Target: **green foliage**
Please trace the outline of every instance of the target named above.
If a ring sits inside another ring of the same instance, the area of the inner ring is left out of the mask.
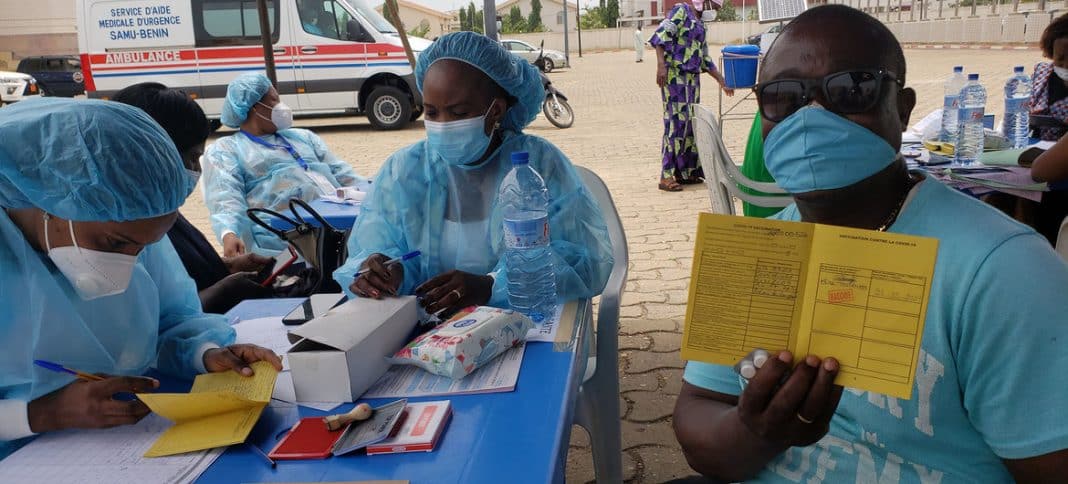
[[[603,21],[604,26],[608,28],[615,28],[617,21],[620,16],[620,6],[618,0],[607,0],[602,11]]]
[[[518,5],[513,5],[509,11],[508,15],[504,16],[502,23],[502,33],[510,34],[527,32],[527,20],[524,18]]]
[[[470,29],[466,8],[459,9],[459,13],[460,31],[469,31]]]
[[[582,29],[596,29],[605,27],[604,20],[605,17],[603,13],[604,8],[599,6],[594,7],[589,7],[585,8],[579,19],[579,24]]]
[[[531,0],[531,11],[527,18],[527,32],[540,32],[545,30],[541,17],[542,5],[540,0]]]
[[[459,13],[460,21],[460,31],[472,31],[480,33],[484,33],[484,18],[482,10],[476,10],[474,2],[472,0],[466,8],[461,8]]]
[[[730,0],[725,0],[718,12],[716,19],[719,22],[724,22],[739,21],[741,19],[734,6]]]
[[[423,19],[420,24],[412,29],[407,31],[407,35],[416,37],[426,38],[430,30],[430,25],[427,19]]]

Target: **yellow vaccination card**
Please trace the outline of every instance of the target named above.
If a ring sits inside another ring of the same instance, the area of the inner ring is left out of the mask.
[[[808,354],[836,358],[842,366],[835,383],[909,400],[911,396],[938,247],[936,239],[841,227],[704,213],[700,215],[681,354],[683,359],[731,366],[759,347],[770,351],[789,350],[800,358]]]
[[[146,453],[144,457],[159,457],[230,445],[243,442],[251,431],[271,397],[278,372],[270,363],[260,361],[250,365],[255,373],[252,377],[244,377],[232,371],[198,375],[189,394],[137,394],[138,398],[154,412],[174,422],[174,426],[165,431]]]

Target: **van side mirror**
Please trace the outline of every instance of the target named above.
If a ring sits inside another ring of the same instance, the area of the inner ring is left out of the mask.
[[[374,38],[366,31],[358,20],[354,19],[350,19],[346,24],[346,30],[347,40],[355,42],[374,42]]]

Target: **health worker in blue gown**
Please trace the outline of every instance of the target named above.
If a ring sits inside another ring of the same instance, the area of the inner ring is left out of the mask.
[[[309,130],[292,128],[293,111],[284,103],[266,75],[261,72],[241,74],[229,84],[221,115],[221,122],[230,128],[239,128],[239,132],[220,139],[208,147],[204,155],[204,194],[213,230],[223,246],[224,257],[235,257],[249,250],[273,256],[287,246],[280,238],[252,222],[246,214],[248,208],[265,208],[278,211],[288,209],[289,200],[296,198],[309,202],[323,195],[336,195],[336,188],[355,186],[365,181],[348,164],[331,153],[322,139]]]
[[[234,332],[222,316],[204,314],[194,286],[166,235],[197,179],[184,168],[180,155],[164,130],[141,110],[117,102],[44,98],[24,101],[0,111],[0,186],[0,306],[5,314],[0,319],[0,459],[35,434],[65,429],[108,427],[136,423],[150,411],[142,402],[113,399],[114,394],[148,392],[158,387],[156,379],[138,377],[152,366],[166,374],[191,380],[197,373],[233,370],[251,376],[250,363],[265,359],[281,370],[280,360],[272,351],[251,345],[234,345]],[[69,374],[47,370],[34,364],[34,360],[44,360],[86,372],[106,375],[102,381],[82,381]]]
[[[377,298],[395,294],[419,294],[426,312],[449,314],[469,305],[507,306],[507,272],[503,266],[502,207],[497,204],[497,192],[502,180],[511,169],[510,154],[524,151],[530,154],[530,164],[544,179],[550,196],[549,219],[550,245],[558,295],[563,299],[591,297],[603,291],[613,264],[609,235],[600,209],[567,157],[550,142],[521,132],[541,110],[544,92],[540,74],[533,66],[503,49],[498,43],[476,33],[464,32],[442,36],[418,57],[416,83],[423,93],[427,138],[394,153],[385,163],[374,182],[375,189],[364,204],[348,244],[349,260],[334,273],[335,280],[353,296]],[[422,256],[387,266],[386,261],[418,249]],[[370,272],[356,276],[362,268]]]

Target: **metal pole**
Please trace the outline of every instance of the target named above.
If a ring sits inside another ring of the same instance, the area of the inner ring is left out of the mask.
[[[266,74],[272,83],[277,89],[277,79],[271,35],[271,28],[268,16],[267,4],[267,0],[257,0],[257,8],[261,37],[262,46],[265,63]]]
[[[913,21],[915,18],[915,13],[917,0],[910,0],[910,10],[909,21]]]
[[[939,1],[938,6],[938,19],[942,19],[943,17],[943,8],[944,0],[937,0]]]
[[[581,21],[580,14],[581,10],[576,9],[576,24],[578,47],[578,52],[580,59],[582,56],[582,51],[581,28]]]
[[[971,9],[971,17],[975,17],[977,13],[977,0],[973,0],[972,2]],[[1041,0],[1039,1],[1043,1],[1045,0]]]
[[[1020,0],[1013,0],[1013,13],[1018,13],[1019,11],[1019,6]]]
[[[905,0],[898,0],[898,2],[897,21],[900,22],[902,21],[903,11],[903,1]]]
[[[494,0],[484,0],[483,6],[484,28],[485,35],[491,39],[498,40],[496,25],[496,13]]]
[[[570,66],[569,49],[568,26],[568,13],[567,15],[568,0],[564,0],[563,5],[563,23],[564,31],[563,35],[565,60],[567,60]],[[491,2],[494,0],[484,0],[487,2]]]

